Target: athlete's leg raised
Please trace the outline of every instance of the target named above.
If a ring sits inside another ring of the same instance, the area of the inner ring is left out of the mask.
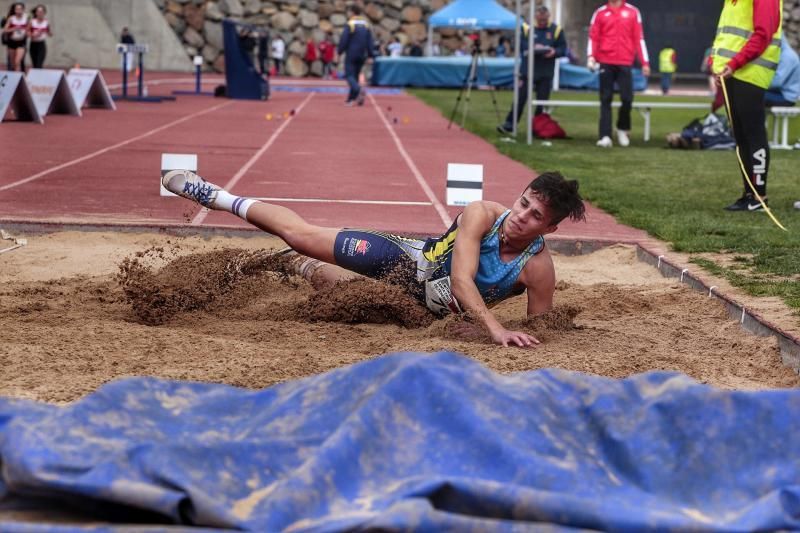
[[[335,240],[339,230],[310,224],[293,211],[285,207],[233,195],[216,185],[205,180],[195,173],[187,170],[175,170],[167,173],[162,179],[162,184],[171,192],[211,209],[227,211],[240,217],[262,230],[280,237],[293,249],[304,255],[327,262],[335,264],[334,253]]]

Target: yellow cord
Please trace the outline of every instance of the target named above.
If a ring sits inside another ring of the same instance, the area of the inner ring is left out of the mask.
[[[745,168],[743,161],[740,154],[738,142],[736,144],[736,153],[739,164],[744,176],[746,176],[745,182],[748,184],[755,197],[760,203],[765,211],[776,225],[784,231],[788,231],[778,220],[773,214],[764,201],[757,192],[751,181],[749,174]],[[730,124],[731,129],[733,130],[733,120],[727,91],[725,78],[719,77],[724,97],[726,109]]]

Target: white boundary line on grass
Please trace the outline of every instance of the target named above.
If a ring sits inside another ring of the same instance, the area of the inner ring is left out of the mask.
[[[309,93],[308,95],[295,110],[295,115],[288,120],[284,121],[281,125],[269,138],[265,143],[236,173],[223,187],[225,190],[230,192],[235,185],[269,148],[292,121],[291,119],[297,116],[303,108],[313,97],[315,93]],[[191,225],[199,225],[205,220],[210,210],[204,208],[191,220]]]
[[[369,99],[376,113],[379,117],[388,131],[394,141],[397,148],[403,158],[420,186],[436,210],[444,224],[445,228],[449,228],[452,224],[452,221],[444,206],[437,198],[408,153],[405,149],[402,142],[399,138],[394,130],[384,116],[381,114],[380,109],[373,96],[368,93]]]
[[[212,112],[226,106],[231,105],[234,101],[229,101],[194,113],[148,131],[144,133],[72,160],[55,166],[48,169],[22,179],[0,187],[0,191],[7,190],[33,181],[52,173],[88,160],[113,150],[132,143],[164,130],[168,128],[195,118],[204,114]]]

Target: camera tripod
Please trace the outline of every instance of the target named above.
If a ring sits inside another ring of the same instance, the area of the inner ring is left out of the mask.
[[[461,126],[463,130],[468,112],[472,87],[478,85],[478,67],[482,66],[484,75],[490,88],[491,97],[497,121],[501,120],[495,95],[495,88],[491,83],[488,69],[486,66],[485,61],[481,62],[480,42],[476,41],[473,45],[471,53],[471,62],[468,68],[451,114],[448,125],[448,129],[450,129],[463,98],[464,104],[462,109]]]

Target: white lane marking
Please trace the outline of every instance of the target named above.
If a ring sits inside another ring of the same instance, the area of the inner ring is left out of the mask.
[[[268,202],[287,202],[310,203],[328,203],[351,204],[384,205],[411,206],[428,206],[433,205],[429,202],[399,201],[369,200],[354,200],[332,199],[310,198],[290,198],[268,197],[253,198],[251,199]]]
[[[439,215],[446,229],[452,225],[452,221],[444,206],[439,201],[405,149],[401,141],[386,119],[381,112],[372,94],[367,93],[375,111],[389,132],[398,150],[421,187]]]
[[[88,160],[113,150],[132,143],[164,130],[168,128],[195,118],[204,114],[212,112],[226,106],[230,105],[235,102],[229,101],[184,117],[126,140],[69,161],[6,185],[0,186],[0,191],[7,190],[33,181],[52,173]]]
[[[301,112],[303,108],[313,97],[315,93],[309,93],[308,95],[295,110],[295,116],[285,121],[280,126],[270,137],[266,142],[237,172],[223,187],[229,193],[236,184],[255,163],[269,148],[292,121],[291,119],[296,117]],[[209,210],[204,208],[191,220],[191,225],[199,225],[204,221],[208,214]]]

